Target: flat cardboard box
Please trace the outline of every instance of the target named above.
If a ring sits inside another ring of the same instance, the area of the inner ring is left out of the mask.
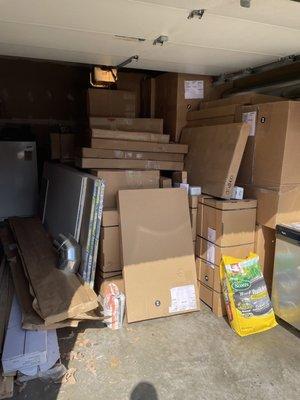
[[[275,229],[273,229],[261,225],[257,225],[256,229],[255,246],[255,253],[258,254],[263,274],[269,294],[271,295],[273,276],[274,262],[275,253],[276,233]]]
[[[155,133],[139,131],[131,132],[118,130],[100,129],[96,128],[92,128],[91,133],[93,138],[111,139],[124,140],[129,140],[145,142],[164,143],[169,143],[169,135],[163,135],[159,133]]]
[[[196,261],[197,279],[210,288],[219,293],[223,292],[222,291],[221,283],[220,278],[220,270],[218,266],[212,264],[205,261],[198,257],[196,257]]]
[[[236,123],[234,124],[188,128],[184,128],[182,132],[181,143],[189,144],[189,151],[185,158],[185,169],[187,170],[189,178],[189,184],[196,186],[201,186],[204,193],[218,197],[229,199],[231,196],[248,136],[250,127],[246,124]]]
[[[230,116],[234,117],[236,113],[236,105],[229,105],[225,106],[213,108],[210,108],[192,111],[187,112],[187,121],[206,119],[220,117],[225,117]]]
[[[254,251],[254,243],[245,244],[241,245],[233,246],[221,247],[197,235],[196,245],[195,247],[196,255],[202,259],[217,266],[221,265],[221,260],[223,255],[230,256],[238,258],[245,258],[249,256],[249,253]]]
[[[86,158],[75,158],[75,165],[80,168],[91,169],[133,169],[142,170],[140,169],[149,170],[162,170],[179,171],[183,169],[183,162],[167,161],[142,160],[118,159],[108,159]]]
[[[206,194],[202,194],[198,196],[198,198],[197,223],[196,222],[197,228],[196,227],[197,233],[197,235],[202,236],[203,222],[203,215],[204,203],[204,199],[211,198],[213,197],[211,196]]]
[[[277,224],[300,221],[300,185],[291,185],[283,186],[279,189],[270,189],[258,187],[251,185],[246,185],[244,188],[246,196],[257,199],[257,215],[256,219],[257,223],[268,227],[274,229]]]
[[[108,149],[128,151],[147,152],[155,152],[174,153],[187,154],[188,150],[188,146],[183,144],[163,143],[153,143],[149,142],[133,141],[114,139],[103,139],[91,138],[91,147],[97,149]]]
[[[200,102],[200,109],[205,109],[209,108],[220,107],[237,104],[242,105],[250,105],[262,103],[279,101],[283,98],[261,94],[253,92],[249,92],[247,93],[234,95],[226,98],[216,99],[218,100],[204,101]]]
[[[126,291],[126,302],[128,322],[131,322],[198,310],[199,306],[198,300],[196,271],[187,194],[183,189],[164,189],[121,190],[118,194],[121,233],[122,253],[124,269],[123,271]]]
[[[119,226],[119,214],[117,209],[112,209],[112,208],[110,209],[104,209],[102,214],[102,218],[101,225],[103,227],[115,226]]]
[[[212,79],[208,76],[178,73],[164,73],[155,78],[156,88],[155,92],[156,96],[155,101],[155,115],[164,119],[165,133],[170,134],[172,140],[178,143],[181,132],[186,123],[186,117],[189,110],[197,110],[199,102],[203,97],[208,98],[212,92]],[[189,88],[195,84],[199,84],[199,89],[192,93]],[[201,90],[201,85],[203,86],[203,90]]]
[[[212,309],[212,311],[217,317],[221,317],[226,315],[226,308],[224,300],[223,295],[222,293],[219,293],[213,290],[204,284],[200,282],[199,283],[200,299]]]
[[[159,179],[160,175],[159,171],[155,171],[151,170],[147,171],[137,170],[125,170],[93,170],[92,173],[98,177],[100,177],[104,180],[105,184],[104,199],[104,208],[117,208],[117,194],[119,190],[124,189],[158,188],[159,188]]]
[[[79,152],[79,156],[83,158],[93,158],[116,159],[122,159],[143,160],[166,161],[176,161],[183,162],[184,158],[184,154],[157,152],[125,151],[121,150],[105,149],[85,148],[81,148]]]
[[[172,179],[173,187],[174,185],[182,183],[187,184],[187,171],[176,171],[172,173]]]
[[[97,261],[98,265],[103,272],[113,272],[121,270],[122,268],[120,252],[120,230],[119,226],[110,226],[106,227],[101,227],[99,245],[98,253],[98,257]]]
[[[161,176],[160,179],[160,188],[171,188],[172,186],[172,179],[167,177]]]
[[[197,240],[196,239],[196,235],[197,235],[196,231],[197,217],[197,209],[193,208],[190,208],[190,217],[191,221],[192,233],[193,241]]]
[[[90,128],[108,129],[113,130],[129,131],[133,132],[135,131],[148,132],[162,134],[163,132],[163,119],[155,118],[115,118],[89,117],[89,124]]]
[[[115,90],[95,88],[90,88],[87,92],[87,102],[88,112],[89,116],[113,117],[136,118],[136,97],[134,92],[127,91],[123,90]]]
[[[224,116],[206,118],[191,120],[187,121],[187,123],[184,127],[193,127],[206,126],[219,125],[232,123],[237,122],[241,122],[235,120],[235,116],[233,115],[226,115]]]
[[[254,243],[256,214],[256,208],[257,204],[256,200],[228,200],[226,201],[218,199],[204,199],[202,235],[205,239],[222,247],[225,246],[233,246],[252,243]]]

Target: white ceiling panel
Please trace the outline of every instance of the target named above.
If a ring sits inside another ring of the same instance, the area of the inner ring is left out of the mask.
[[[47,59],[114,65],[135,54],[139,54],[139,61],[129,67],[213,74],[229,72],[275,60],[286,55],[300,53],[300,5],[289,0],[253,0],[250,10],[240,7],[239,0],[182,1],[130,0],[48,0],[38,1],[0,0],[0,54]],[[202,19],[187,20],[188,13],[192,8],[203,8],[207,9]],[[152,46],[153,40],[161,34],[168,36],[169,40],[162,46]],[[144,42],[122,40],[115,35],[145,38]]]

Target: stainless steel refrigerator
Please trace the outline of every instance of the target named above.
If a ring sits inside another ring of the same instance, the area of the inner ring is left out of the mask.
[[[37,157],[36,156],[36,142],[0,141],[0,221],[11,216],[30,216],[37,213],[38,195]]]

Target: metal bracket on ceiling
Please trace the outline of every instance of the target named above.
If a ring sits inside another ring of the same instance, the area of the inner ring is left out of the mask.
[[[192,10],[189,14],[187,18],[187,19],[191,19],[195,18],[202,19],[203,16],[205,12],[205,9],[194,9],[196,10]]]
[[[153,41],[153,45],[155,45],[160,44],[161,46],[166,42],[168,41],[168,36],[162,35],[160,36]]]
[[[117,65],[116,68],[118,69],[122,67],[124,67],[133,61],[138,61],[139,57],[138,55],[134,55]]]

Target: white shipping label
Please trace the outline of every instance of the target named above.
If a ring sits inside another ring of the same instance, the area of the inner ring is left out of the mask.
[[[213,243],[207,242],[207,261],[213,264],[215,264],[215,245]]]
[[[207,239],[212,242],[215,242],[216,240],[216,230],[209,227],[208,228]]]
[[[169,313],[182,312],[182,311],[195,310],[197,307],[196,295],[195,286],[193,285],[186,285],[182,286],[176,287],[170,289],[171,299],[171,305],[169,308]]]
[[[255,136],[256,122],[257,112],[255,111],[251,111],[253,112],[247,112],[242,114],[242,122],[244,122],[251,126],[250,127],[249,136]]]
[[[203,99],[204,97],[204,81],[202,80],[187,80],[189,81],[184,81],[184,98],[187,99]]]

